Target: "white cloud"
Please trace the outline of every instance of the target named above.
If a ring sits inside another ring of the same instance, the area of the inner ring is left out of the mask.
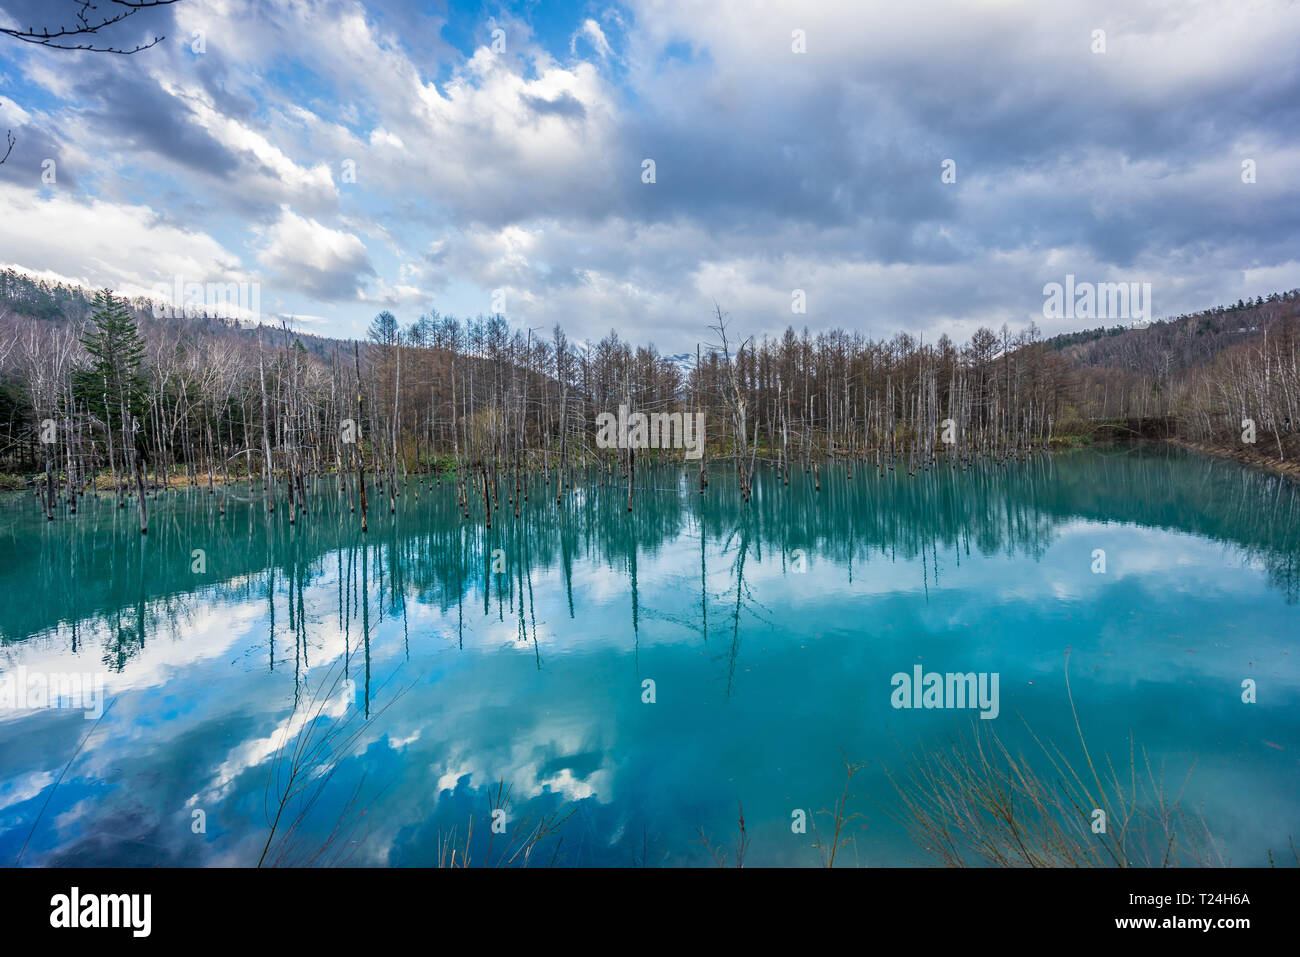
[[[227,282],[248,281],[237,256],[209,235],[162,222],[149,206],[111,203],[57,192],[42,195],[16,185],[0,182],[0,218],[6,225],[0,233],[0,260],[29,270],[60,277],[92,289],[108,287],[126,296],[148,296],[159,283],[171,284],[177,274],[195,282]]]
[[[374,273],[364,243],[353,234],[327,227],[316,220],[298,216],[285,204],[276,223],[266,230],[266,243],[259,254],[259,262],[277,274],[280,280],[320,301],[332,301],[358,297],[363,283]]]
[[[471,57],[406,30],[412,20],[358,0],[307,0],[274,6],[247,0],[194,0],[174,9],[180,33],[204,29],[210,54],[192,58],[183,45],[158,51],[148,69],[182,110],[173,123],[151,127],[151,148],[115,140],[76,102],[31,119],[62,145],[60,164],[104,196],[142,184],[100,176],[101,156],[165,174],[189,221],[268,223],[258,259],[277,273],[272,296],[339,303],[338,332],[376,302],[406,312],[451,287],[505,288],[520,320],[564,323],[574,335],[600,335],[615,323],[654,331],[670,352],[696,340],[714,295],[751,332],[845,324],[873,335],[948,332],[962,338],[977,324],[1025,323],[1041,305],[1041,284],[1063,271],[1152,281],[1158,314],[1294,284],[1294,202],[1300,159],[1284,104],[1298,81],[1287,43],[1300,27],[1300,6],[1260,1],[1246,17],[1229,6],[1070,0],[1052,4],[953,0],[896,9],[776,0],[757,14],[743,1],[631,0],[629,17],[614,9],[564,23],[560,50],[545,50],[527,24],[509,17],[477,23]],[[26,55],[19,66],[28,83],[64,99],[86,95],[84,85]],[[283,87],[274,78],[308,41],[314,85]],[[1259,160],[1260,181],[1244,194],[1235,170],[1244,155]],[[154,151],[192,129],[204,134],[165,162]],[[209,137],[229,155],[199,171],[201,146]],[[644,187],[638,179],[643,156],[659,160],[659,183]],[[83,268],[6,256],[29,266],[76,277]],[[940,188],[938,162],[957,158],[958,184]],[[790,289],[808,289],[809,314],[789,314]],[[1105,56],[1088,52],[1092,28],[1109,33]],[[491,51],[489,29],[506,29],[507,52]],[[807,54],[789,49],[795,27],[807,33]],[[340,182],[344,159],[356,161],[357,183]],[[361,238],[386,248],[373,263]],[[117,271],[137,271],[123,252]]]
[[[585,38],[602,58],[608,58],[612,53],[609,43],[599,24],[594,20],[589,18],[584,21],[577,31],[570,38],[570,52],[576,55],[577,51],[577,43],[580,38]]]

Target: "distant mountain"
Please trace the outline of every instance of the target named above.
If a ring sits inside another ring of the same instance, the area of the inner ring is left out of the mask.
[[[1082,367],[1132,369],[1136,371],[1170,373],[1210,363],[1224,350],[1257,337],[1262,337],[1279,322],[1300,315],[1300,288],[1229,306],[1221,306],[1195,313],[1133,326],[1118,325],[1062,334],[1046,339],[1048,344]]]
[[[666,361],[676,368],[684,378],[690,374],[695,368],[697,360],[695,354],[685,353],[681,353],[664,357]]]
[[[52,322],[84,322],[91,317],[96,291],[65,283],[43,279],[10,269],[1,269],[0,274],[0,320],[11,318],[26,318]],[[154,301],[143,296],[125,300],[143,329],[162,328],[161,334],[183,338],[224,336],[253,340],[259,324],[213,315],[197,315],[173,318],[155,318]],[[289,334],[309,352],[321,358],[326,357],[341,340],[305,332],[289,323]],[[268,316],[261,325],[266,336],[283,335],[278,317]]]
[[[1146,374],[1166,375],[1212,362],[1223,350],[1263,335],[1283,319],[1300,316],[1300,288],[1247,301],[1143,324],[1103,326],[1056,335],[1044,341],[1079,367],[1126,370]],[[0,270],[0,320],[14,316],[49,321],[84,321],[90,317],[94,292],[77,286],[38,278],[12,269]],[[144,328],[162,324],[179,336],[230,336],[253,339],[257,325],[210,315],[180,319],[154,319],[152,301],[142,297],[128,301]],[[325,359],[343,340],[306,332],[291,326],[291,334],[308,351]],[[693,373],[697,359],[695,353],[680,353],[661,357],[686,379]],[[571,339],[570,346],[576,354],[590,356],[594,346]],[[279,321],[273,316],[262,324],[267,335],[279,334]]]

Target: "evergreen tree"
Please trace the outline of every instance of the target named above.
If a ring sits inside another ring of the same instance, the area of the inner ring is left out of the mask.
[[[78,399],[107,424],[125,416],[142,414],[145,383],[141,370],[145,348],[134,317],[124,302],[105,289],[96,294],[93,304],[92,324],[81,341],[91,358],[91,365],[78,373],[75,385]]]

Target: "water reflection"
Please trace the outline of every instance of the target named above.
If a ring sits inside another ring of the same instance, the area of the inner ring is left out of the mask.
[[[1169,758],[1200,756],[1206,803],[1221,801],[1224,837],[1252,861],[1279,844],[1260,814],[1295,825],[1297,672],[1289,652],[1300,576],[1300,515],[1295,484],[1230,464],[1163,452],[1132,451],[1045,456],[1022,464],[917,474],[823,471],[820,491],[798,473],[787,487],[761,473],[749,505],[717,478],[704,495],[678,470],[650,472],[629,514],[625,494],[593,472],[557,507],[553,489],[534,483],[519,520],[504,500],[491,529],[459,515],[454,489],[408,486],[394,515],[376,509],[367,536],[334,483],[317,483],[306,521],[266,514],[256,495],[217,500],[202,489],[159,498],[146,538],[112,504],[86,505],[75,519],[44,523],[29,500],[6,502],[0,536],[2,666],[69,670],[99,662],[119,703],[50,798],[52,785],[87,728],[77,715],[19,712],[0,716],[0,858],[13,859],[49,797],[24,863],[255,863],[266,836],[261,804],[270,756],[324,672],[340,668],[362,721],[391,705],[338,768],[336,791],[321,800],[320,837],[363,778],[374,785],[376,828],[353,850],[361,863],[433,863],[451,831],[478,814],[476,841],[487,841],[488,788],[507,780],[520,817],[576,809],[563,830],[564,863],[699,863],[698,827],[727,831],[739,796],[755,835],[752,862],[810,864],[817,858],[788,828],[791,808],[818,808],[833,799],[841,747],[878,763],[891,754],[890,737],[950,733],[963,716],[940,712],[904,717],[888,708],[888,675],[921,659],[1002,672],[1012,710],[1065,739],[1057,680],[1063,647],[1072,646],[1099,737],[1118,740],[1135,727]],[[879,814],[869,815],[860,863],[898,863],[916,855]],[[1267,675],[1274,706],[1245,713],[1231,691],[1242,674]],[[1226,783],[1244,764],[1262,776],[1252,808],[1230,810]],[[883,777],[863,776],[868,802],[887,803]],[[1197,734],[1167,716],[1178,707],[1196,709]],[[1089,573],[1092,548],[1108,550],[1109,575]],[[205,835],[191,831],[195,808],[213,822]],[[642,703],[645,679],[655,682],[655,704]]]

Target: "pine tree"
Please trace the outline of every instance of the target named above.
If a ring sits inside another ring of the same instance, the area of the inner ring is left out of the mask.
[[[78,374],[76,385],[79,399],[107,424],[124,415],[137,415],[141,413],[145,383],[141,370],[146,346],[139,334],[135,319],[124,302],[106,289],[98,292],[93,303],[92,325],[81,341],[92,360],[90,366]]]

